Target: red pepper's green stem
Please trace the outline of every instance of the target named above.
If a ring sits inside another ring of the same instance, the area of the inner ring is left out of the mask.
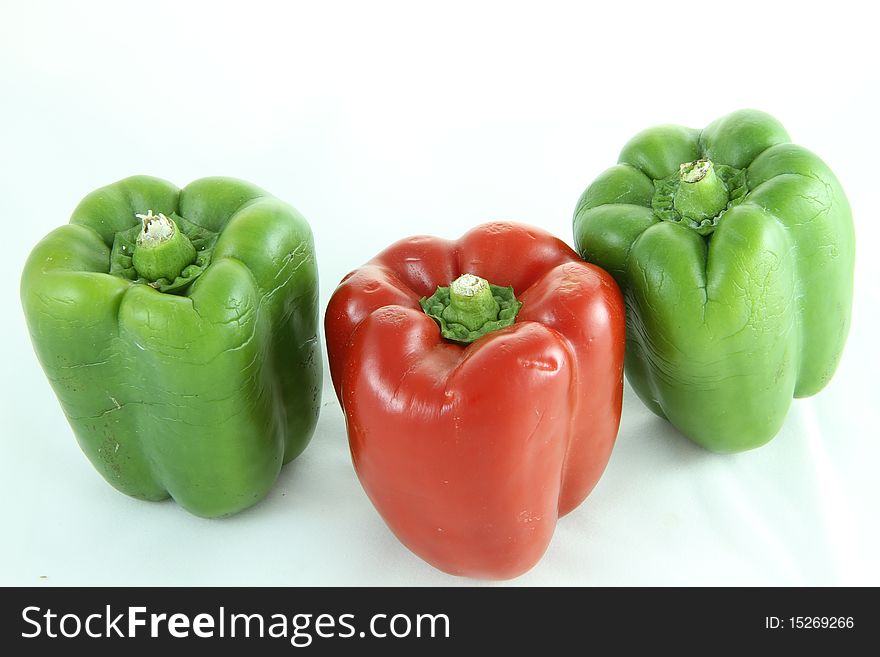
[[[512,287],[501,287],[491,284],[484,279],[471,274],[465,274],[451,283],[449,287],[438,287],[431,297],[422,297],[419,302],[424,312],[439,324],[441,335],[448,340],[464,344],[468,344],[477,340],[486,334],[512,325],[522,305],[516,298]]]
[[[189,238],[181,232],[173,220],[161,213],[154,216],[151,209],[146,215],[141,214],[135,215],[143,221],[143,229],[138,237],[132,259],[132,263],[139,276],[153,282],[163,279],[172,281],[178,277],[185,268],[196,260],[196,250]]]
[[[475,331],[483,326],[488,322],[498,320],[500,306],[494,298],[488,282],[484,279],[471,274],[464,274],[450,284],[450,304],[442,313],[443,319],[450,323],[461,324],[471,331]]]
[[[680,184],[674,196],[674,207],[684,218],[698,222],[715,217],[726,208],[730,199],[728,191],[724,184],[716,175],[713,163],[709,160],[703,159],[682,164],[679,172]]]

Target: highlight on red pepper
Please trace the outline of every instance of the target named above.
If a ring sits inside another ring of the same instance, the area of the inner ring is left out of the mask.
[[[559,517],[575,509],[595,487],[610,457],[620,420],[625,336],[624,304],[616,283],[604,270],[582,261],[572,249],[545,231],[513,223],[491,223],[478,226],[456,241],[418,235],[399,241],[347,276],[333,294],[326,313],[325,330],[333,383],[345,415],[354,467],[367,494],[391,530],[411,550],[437,568],[453,574],[496,579],[512,578],[534,567],[547,548]]]

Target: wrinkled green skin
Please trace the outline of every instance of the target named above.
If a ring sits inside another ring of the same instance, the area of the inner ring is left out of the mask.
[[[782,125],[765,113],[745,109],[719,119],[702,131],[676,126],[659,126],[640,133],[623,148],[618,164],[604,172],[581,196],[574,217],[574,239],[583,258],[610,271],[623,289],[627,305],[626,378],[645,404],[697,443],[716,452],[735,452],[761,446],[779,432],[793,397],[811,396],[827,385],[839,361],[850,324],[854,257],[854,235],[850,208],[839,183],[826,165],[810,151],[791,143]],[[658,220],[650,209],[654,181],[673,174],[681,164],[703,157],[737,168],[746,168],[749,192],[745,200],[722,216],[714,233],[704,238],[688,227]]]
[[[318,338],[318,288],[312,236],[308,224],[296,210],[246,182],[221,178],[200,179],[181,190],[162,180],[138,175],[93,192],[80,203],[68,224],[54,230],[35,247],[27,262],[21,281],[21,296],[34,348],[85,454],[109,483],[130,496],[151,501],[171,497],[196,516],[214,517],[236,513],[265,497],[284,464],[303,452],[313,432],[320,406],[321,356]],[[177,213],[220,234],[209,267],[182,295],[168,294],[108,273],[114,234],[132,227],[145,211]]]

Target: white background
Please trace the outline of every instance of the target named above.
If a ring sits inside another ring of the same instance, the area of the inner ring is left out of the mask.
[[[171,502],[151,504],[128,499],[103,482],[81,453],[31,349],[18,300],[18,279],[27,253],[44,234],[65,221],[80,198],[95,188],[137,172],[156,175],[182,185],[204,175],[229,175],[251,180],[298,207],[313,225],[320,263],[322,306],[342,276],[396,239],[418,232],[454,238],[478,223],[502,217],[542,226],[571,243],[571,213],[582,188],[613,162],[628,137],[651,124],[671,122],[699,127],[738,107],[763,108],[783,121],[795,141],[819,153],[839,175],[854,208],[858,249],[854,323],[842,363],[832,383],[813,399],[795,401],[781,434],[765,448],[734,456],[716,456],[691,444],[646,410],[628,388],[617,447],[599,487],[579,509],[561,521],[545,558],[516,584],[880,584],[878,400],[880,241],[877,204],[880,103],[880,51],[870,3],[681,2],[603,3],[578,8],[550,3],[434,3],[96,2],[56,3],[2,0],[0,12],[0,273],[4,282],[0,329],[0,584],[315,584],[468,584],[428,566],[396,542],[364,495],[351,467],[341,412],[327,380],[321,419],[310,449],[284,471],[267,501],[231,519],[211,521],[191,517]]]

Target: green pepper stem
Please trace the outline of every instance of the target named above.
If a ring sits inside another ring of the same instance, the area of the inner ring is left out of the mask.
[[[196,251],[191,241],[180,230],[172,219],[161,213],[154,215],[150,209],[147,214],[139,214],[135,216],[143,221],[143,230],[138,236],[132,258],[132,263],[139,276],[152,282],[161,280],[174,281],[186,267],[196,260]]]
[[[449,290],[450,296],[450,305],[444,309],[442,316],[444,320],[462,325],[471,331],[475,331],[488,322],[498,320],[500,306],[494,298],[488,282],[484,279],[471,274],[464,274],[450,284]]]
[[[681,164],[679,174],[680,184],[674,195],[673,205],[676,211],[685,218],[697,222],[713,218],[726,208],[730,199],[728,191],[724,184],[717,176],[712,161],[705,159]]]

